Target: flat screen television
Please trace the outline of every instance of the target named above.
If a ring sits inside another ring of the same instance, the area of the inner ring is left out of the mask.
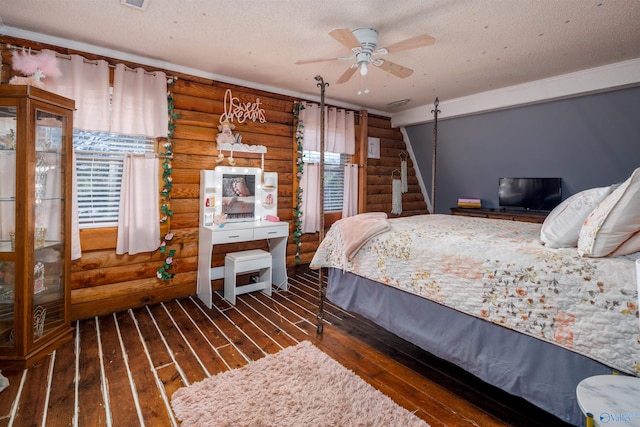
[[[561,178],[499,178],[499,203],[501,209],[507,209],[541,211],[550,211],[561,202]]]

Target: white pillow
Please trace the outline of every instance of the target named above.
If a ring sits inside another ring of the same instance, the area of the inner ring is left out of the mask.
[[[609,256],[613,257],[626,255],[631,253],[640,252],[640,231],[634,234],[628,239],[624,242],[613,252]],[[638,283],[640,289],[640,280]]]
[[[634,234],[640,230],[640,168],[636,168],[632,175],[597,206],[586,219],[580,232],[578,243],[578,251],[581,256],[600,257],[609,255]]]
[[[562,202],[555,208],[551,212],[546,218],[541,229],[540,240],[547,246],[553,248],[576,247],[578,243],[579,235],[584,221],[600,202],[604,200],[613,190],[612,186],[589,189],[582,191],[571,196]]]

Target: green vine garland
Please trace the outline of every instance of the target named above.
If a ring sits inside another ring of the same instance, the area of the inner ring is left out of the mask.
[[[173,155],[173,143],[172,139],[175,129],[175,121],[179,116],[174,111],[174,100],[169,89],[167,93],[169,119],[167,140],[163,145],[164,151],[162,154],[163,162],[162,164],[163,172],[162,176],[164,184],[160,194],[163,200],[161,207],[162,218],[160,220],[161,224],[165,224],[174,213],[170,208],[170,204],[172,185],[172,167],[171,162]],[[173,260],[176,250],[172,249],[167,252],[167,245],[175,237],[170,229],[162,238],[161,244],[159,249],[161,254],[167,254],[162,266],[157,269],[157,278],[164,280],[172,278],[173,274],[168,272],[173,264]],[[175,82],[176,78],[168,79],[168,86],[172,86]]]
[[[305,108],[302,103],[296,102],[294,106],[294,122],[296,126],[295,134],[296,148],[296,177],[297,183],[296,196],[296,200],[294,208],[294,221],[295,229],[293,233],[293,240],[295,244],[295,263],[300,264],[301,241],[302,231],[302,196],[303,190],[300,185],[300,182],[302,178],[304,166],[303,159],[303,137],[304,125],[299,116],[301,111]]]

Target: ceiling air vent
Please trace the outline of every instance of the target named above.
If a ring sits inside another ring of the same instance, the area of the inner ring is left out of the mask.
[[[150,0],[121,0],[121,4],[124,5],[140,10],[145,10]]]
[[[411,100],[409,99],[404,99],[400,100],[388,103],[387,106],[390,108],[396,108],[401,107],[408,104]]]

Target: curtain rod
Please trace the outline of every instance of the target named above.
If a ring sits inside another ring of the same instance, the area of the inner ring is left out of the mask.
[[[75,155],[97,155],[101,154],[108,155],[121,155],[123,156],[127,154],[131,154],[137,157],[143,157],[152,156],[156,158],[164,158],[173,159],[173,155],[167,155],[160,153],[142,153],[126,152],[104,151],[94,151],[90,150],[74,149]]]
[[[23,46],[19,46],[11,44],[6,44],[7,49],[20,50],[27,50],[32,51],[37,53],[41,52],[40,50],[29,48]],[[54,51],[56,57],[67,60],[71,60],[71,54],[68,55],[59,53]],[[86,63],[97,65],[97,60],[91,60],[86,58],[81,55],[77,55],[83,57],[83,61]],[[155,71],[145,71],[146,74],[155,76]],[[178,76],[173,76],[167,75],[166,78],[176,80]],[[130,71],[134,71],[136,70],[125,65],[125,70]],[[115,69],[116,65],[108,64],[108,67]]]
[[[350,111],[354,113],[355,116],[361,117],[365,116],[363,114],[356,110],[351,109],[337,106],[327,105],[325,104],[326,107],[331,108],[342,109],[346,111]],[[317,102],[304,100],[296,100],[297,103],[305,102],[314,104],[319,105]]]
[[[363,164],[349,163],[339,163],[341,164],[337,164],[337,166],[356,166],[359,168],[363,168],[364,166]],[[304,164],[309,165],[318,165],[321,163],[317,162],[304,162]],[[334,165],[336,165],[335,163]]]

